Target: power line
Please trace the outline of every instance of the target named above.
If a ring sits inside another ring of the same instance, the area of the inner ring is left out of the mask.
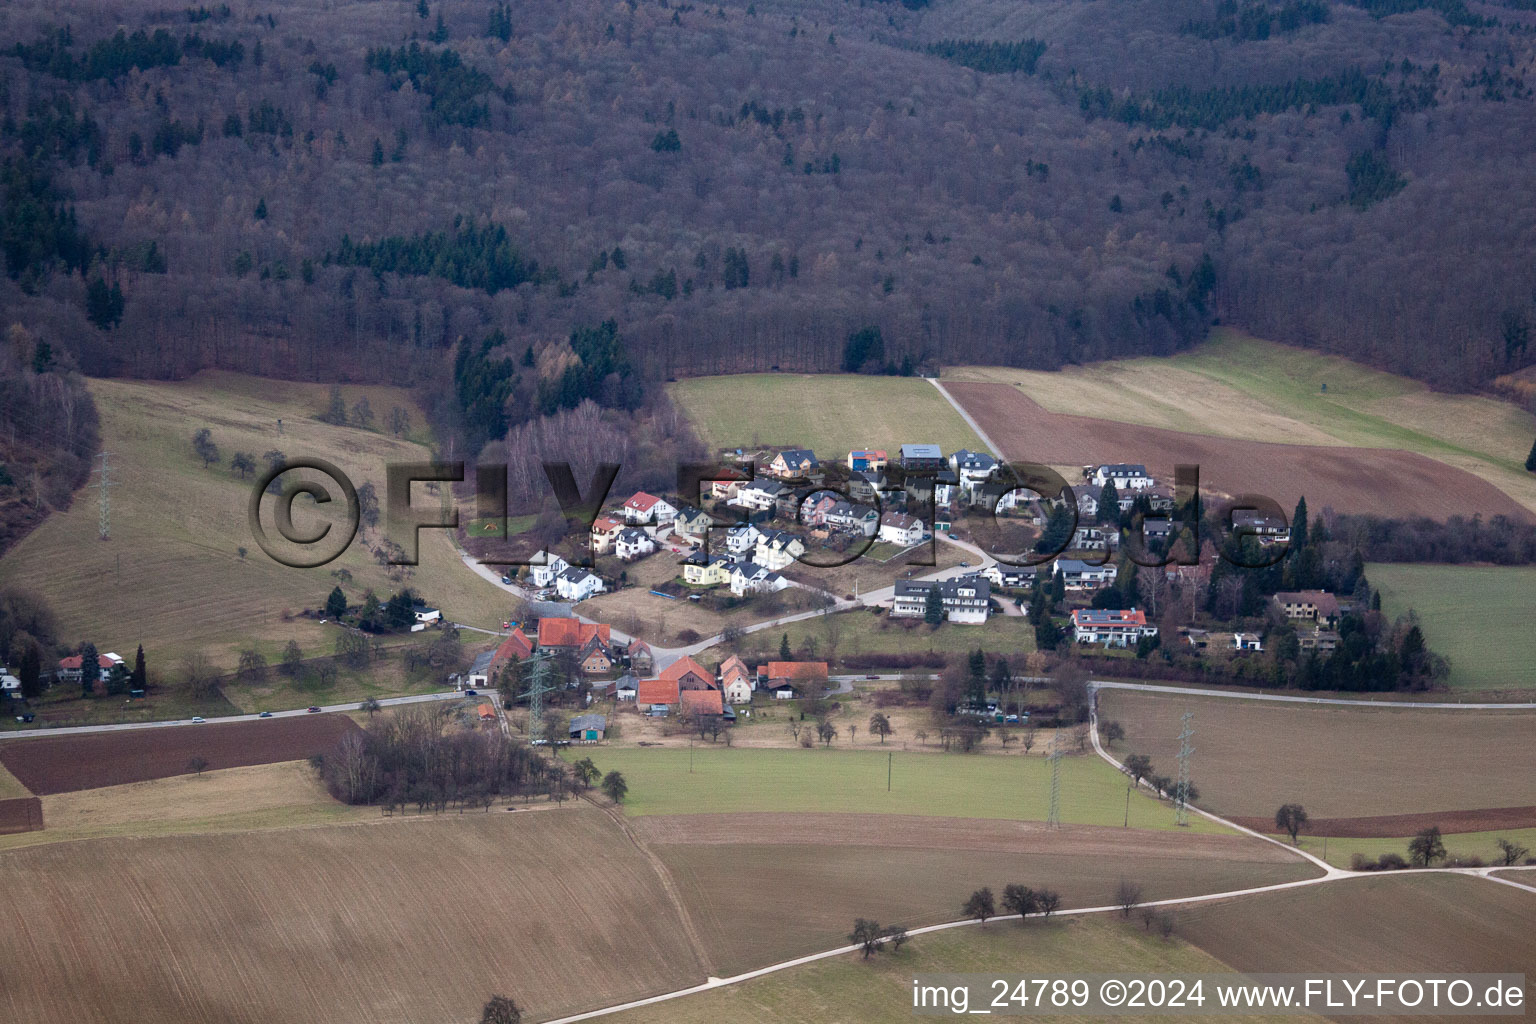
[[[1192,725],[1193,711],[1185,711],[1182,716],[1182,730],[1180,736],[1181,745],[1178,756],[1179,776],[1175,793],[1175,812],[1177,825],[1184,826],[1188,824],[1188,796],[1190,781],[1189,762],[1194,750],[1189,742],[1194,734]]]
[[[100,461],[100,465],[96,472],[98,476],[99,530],[99,538],[104,541],[110,540],[110,519],[111,509],[110,488],[117,485],[110,480],[109,452],[102,452],[96,456]]]
[[[1055,828],[1060,826],[1060,764],[1062,753],[1060,746],[1060,737],[1061,731],[1059,726],[1053,734],[1051,752],[1049,756],[1050,772],[1049,805],[1047,823],[1049,827]]]

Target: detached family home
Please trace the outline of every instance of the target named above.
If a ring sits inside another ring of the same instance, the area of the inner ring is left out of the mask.
[[[1107,609],[1077,609],[1072,614],[1075,642],[1086,645],[1099,644],[1106,646],[1128,647],[1136,645],[1143,636],[1157,636],[1158,627],[1147,623],[1145,613],[1134,608],[1129,610]]]
[[[605,586],[600,577],[587,569],[572,567],[563,571],[555,577],[554,584],[557,595],[563,600],[574,603],[580,602],[605,591]]]
[[[1340,620],[1340,609],[1337,598],[1333,593],[1317,590],[1296,592],[1278,592],[1272,597],[1275,603],[1289,620],[1309,620],[1324,628],[1335,628]]]
[[[732,654],[719,667],[721,690],[726,702],[732,704],[750,704],[754,683],[754,676],[738,656]]]
[[[729,570],[728,582],[732,593],[738,597],[756,593],[769,593],[781,591],[789,586],[789,582],[779,574],[753,561],[733,562]]]
[[[825,522],[828,527],[844,532],[869,537],[874,536],[878,528],[879,514],[875,509],[867,506],[853,504],[847,501],[836,501],[825,514]]]
[[[622,508],[626,523],[633,525],[653,523],[657,525],[666,525],[672,523],[677,514],[677,509],[665,500],[642,491],[637,493],[625,502]]]
[[[1096,517],[1098,513],[1098,498],[1103,488],[1085,484],[1072,486],[1071,490],[1077,505],[1079,517]]]
[[[1235,532],[1252,534],[1256,536],[1260,544],[1266,546],[1289,539],[1289,524],[1283,515],[1250,509],[1237,509],[1232,512],[1232,524]]]
[[[805,552],[804,542],[797,536],[786,531],[771,530],[759,533],[753,556],[753,560],[771,571],[777,571],[787,567]]]
[[[1081,560],[1063,558],[1055,561],[1055,572],[1063,576],[1063,586],[1069,590],[1091,590],[1115,583],[1118,572],[1117,568],[1112,562],[1101,565],[1094,565]]]
[[[753,512],[768,511],[774,509],[778,499],[785,491],[784,486],[776,481],[768,480],[756,480],[740,485],[728,504]]]
[[[917,517],[895,512],[883,514],[880,519],[879,540],[905,547],[920,543],[924,535],[923,523]]]
[[[614,544],[614,554],[622,561],[634,561],[656,551],[656,542],[643,530],[631,527],[621,531]]]
[[[940,446],[933,444],[903,444],[900,448],[900,464],[903,469],[909,471],[938,470],[947,464]]]
[[[828,683],[828,666],[826,662],[773,661],[759,667],[758,672],[763,688],[771,692],[779,699],[789,699],[796,695],[809,694],[819,696],[826,690]],[[788,697],[781,697],[781,691],[788,691]]]
[[[679,512],[674,523],[674,532],[679,538],[695,542],[703,540],[714,523],[712,517],[696,507],[687,506]]]
[[[781,450],[767,466],[767,472],[781,479],[794,479],[807,477],[819,469],[819,463],[813,451],[799,448]]]
[[[596,517],[591,528],[591,542],[594,551],[599,554],[607,553],[612,547],[619,533],[625,528],[622,520],[606,515]]]
[[[529,569],[529,578],[531,583],[538,588],[548,587],[554,584],[556,578],[570,567],[568,562],[560,556],[552,554],[546,551],[539,551],[534,558],[543,558],[544,564],[531,565]]]
[[[686,583],[696,586],[712,586],[724,584],[729,582],[731,570],[736,563],[732,560],[720,555],[706,556],[702,550],[698,550],[688,556],[683,563],[683,578]]]
[[[887,463],[887,453],[882,450],[861,449],[850,451],[847,458],[847,466],[850,472],[857,472],[870,471],[879,472],[885,470]]]

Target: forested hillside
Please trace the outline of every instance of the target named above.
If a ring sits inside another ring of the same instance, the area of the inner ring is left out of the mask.
[[[16,0],[0,10],[6,318],[72,352],[87,373],[181,375],[206,366],[301,377],[435,382],[474,445],[589,398],[611,409],[637,409],[650,382],[670,376],[777,368],[903,370],[964,361],[1043,367],[1119,355],[1167,353],[1198,339],[1215,319],[1465,389],[1536,360],[1526,341],[1536,320],[1536,131],[1532,86],[1536,15],[1529,0],[943,0],[690,3],[580,0],[294,3],[272,0],[164,10],[164,1]]]

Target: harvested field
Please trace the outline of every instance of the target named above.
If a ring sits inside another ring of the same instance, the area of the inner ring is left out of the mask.
[[[601,811],[575,807],[551,813],[397,818],[372,826],[297,829],[236,835],[103,840],[80,844],[36,848],[0,855],[11,895],[0,908],[0,934],[8,936],[5,986],[0,987],[0,1019],[45,1024],[141,1022],[247,1024],[411,1024],[475,1020],[491,992],[513,993],[529,1020],[543,1019],[700,982],[705,974],[683,937],[686,932],[647,861]]]
[[[624,1012],[607,1019],[613,1024],[802,1024],[809,1021],[843,1024],[885,1024],[912,1019],[912,975],[957,972],[997,976],[1070,977],[1092,972],[1186,977],[1229,972],[1229,968],[1210,954],[1176,938],[1170,942],[1145,931],[1139,923],[1099,916],[1019,924],[1008,921],[920,936],[894,955],[886,953],[864,960],[853,954],[797,967],[737,985]],[[1254,1021],[1308,1022],[1322,1019],[1303,1014],[1279,1018],[1222,1013],[1221,1024],[1247,1024]],[[1175,1018],[1165,1013],[1159,1016],[1116,1015],[1115,1024],[1167,1024]],[[1065,1016],[1045,1019],[1073,1022],[1087,1018]]]
[[[1422,516],[1438,519],[1477,513],[1529,520],[1526,509],[1501,490],[1469,473],[1416,453],[1388,449],[1276,444],[1181,432],[1167,429],[1050,412],[1008,384],[946,383],[946,387],[1009,458],[1053,465],[1081,465],[1110,461],[1144,462],[1154,475],[1170,478],[1175,464],[1198,464],[1203,488],[1233,494],[1268,495],[1288,510],[1304,495],[1310,507],[1404,517]]]
[[[1318,874],[1315,868],[1270,845],[1236,837],[1152,836],[1133,830],[1066,828],[1057,836],[999,842],[986,826],[978,826],[976,843],[948,828],[953,847],[904,845],[905,818],[859,823],[847,834],[838,815],[797,825],[780,816],[746,827],[746,832],[770,841],[653,843],[689,901],[693,918],[720,971],[735,972],[844,942],[851,921],[861,916],[915,927],[955,919],[968,893],[986,884],[998,892],[1010,882],[1057,889],[1068,907],[1107,903],[1122,876],[1142,884],[1148,898],[1188,895],[1295,880]],[[768,834],[776,825],[796,838],[780,842]],[[932,832],[916,841],[935,844],[941,837]],[[822,831],[824,843],[816,844],[815,831]],[[721,827],[706,833],[721,838]]]
[[[1437,972],[1508,972],[1529,974],[1536,961],[1536,895],[1474,877],[1439,874],[1368,877],[1180,910],[1178,933],[1239,971],[1421,974]]]
[[[1194,711],[1195,751],[1190,770],[1201,794],[1200,805],[1221,815],[1268,819],[1272,830],[1274,811],[1285,802],[1300,802],[1314,819],[1353,818],[1523,807],[1536,801],[1536,712],[1415,709],[1385,704],[1379,707],[1310,706],[1223,698],[1197,698],[1107,689],[1100,694],[1102,718],[1118,720],[1128,734],[1119,751],[1146,753],[1163,772],[1175,767],[1182,711]]]
[[[33,794],[46,795],[167,777],[186,773],[189,759],[200,756],[213,769],[297,760],[332,751],[343,735],[359,727],[342,713],[263,720],[124,730],[62,736],[30,736],[0,742],[0,760]]]
[[[1429,812],[1345,818],[1311,818],[1306,829],[1309,835],[1348,838],[1393,838],[1410,836],[1428,827],[1437,826],[1445,833],[1463,833],[1536,827],[1536,805],[1474,810]],[[1273,816],[1263,817],[1235,817],[1228,819],[1244,827],[1264,832],[1275,832]]]

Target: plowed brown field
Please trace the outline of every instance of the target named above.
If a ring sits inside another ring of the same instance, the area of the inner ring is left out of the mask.
[[[342,714],[320,714],[267,720],[160,727],[57,736],[36,736],[0,741],[0,762],[34,794],[45,795],[162,778],[186,773],[189,759],[199,757],[207,761],[209,770],[295,760],[332,752],[343,735],[360,727]]]
[[[1339,511],[1444,519],[1452,515],[1502,514],[1523,522],[1530,517],[1524,508],[1493,485],[1473,475],[1415,453],[1388,449],[1276,444],[1203,435],[1049,411],[1007,384],[946,383],[946,387],[1010,459],[1050,465],[1084,465],[1108,462],[1142,462],[1154,476],[1171,480],[1175,464],[1199,465],[1202,488],[1232,494],[1266,495],[1288,510],[1304,495],[1313,511],[1329,506]]]

